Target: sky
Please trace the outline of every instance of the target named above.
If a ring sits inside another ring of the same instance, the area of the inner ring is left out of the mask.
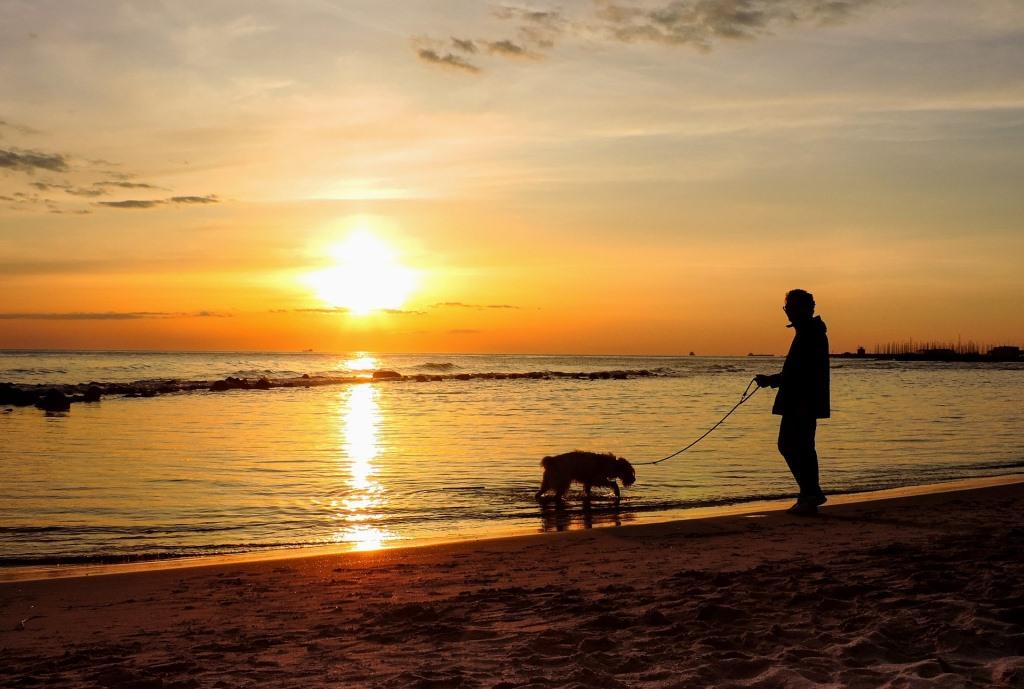
[[[1024,2],[1015,0],[581,0],[522,3],[418,0],[85,2],[0,0],[0,348],[682,354],[784,353],[792,333],[780,308],[788,288],[812,291],[836,352],[906,339],[1024,344]]]

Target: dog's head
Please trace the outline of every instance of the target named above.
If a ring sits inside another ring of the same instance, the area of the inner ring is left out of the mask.
[[[626,488],[635,483],[635,471],[632,465],[624,458],[617,458],[615,462],[615,472],[616,476]]]

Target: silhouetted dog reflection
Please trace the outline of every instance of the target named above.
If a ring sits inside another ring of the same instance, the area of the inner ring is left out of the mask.
[[[561,505],[572,481],[583,485],[585,503],[589,502],[592,487],[608,487],[614,491],[616,505],[620,499],[620,491],[615,479],[619,479],[626,488],[635,483],[635,471],[626,459],[618,458],[613,453],[598,453],[582,451],[574,451],[559,455],[544,457],[541,463],[544,469],[541,486],[534,497],[541,503],[543,494],[549,490],[555,490],[555,500]]]

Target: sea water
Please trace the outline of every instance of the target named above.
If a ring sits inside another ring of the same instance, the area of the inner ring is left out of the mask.
[[[779,371],[780,357],[624,357],[271,353],[0,352],[0,381],[31,383],[125,382],[140,380],[211,380],[227,376],[268,377],[362,375],[377,370],[445,375],[445,380],[392,380],[307,388],[178,393],[149,398],[106,397],[97,404],[75,404],[69,413],[47,415],[33,408],[0,409],[0,564],[9,565],[180,557],[323,545],[363,549],[420,542],[626,523],[688,508],[792,496],[796,487],[775,447],[778,418],[769,414],[774,391],[759,391],[710,436],[684,454],[656,466],[637,466],[637,484],[625,490],[618,510],[603,499],[587,514],[571,494],[567,511],[539,507],[534,500],[543,456],[578,449],[609,451],[639,463],[663,458],[698,437],[734,406],[754,374]],[[1024,461],[1024,364],[899,362],[836,358],[832,363],[833,418],[819,423],[818,444],[825,492],[847,492],[1020,472]],[[460,373],[588,372],[644,369],[654,375],[624,379],[528,378],[453,378]]]

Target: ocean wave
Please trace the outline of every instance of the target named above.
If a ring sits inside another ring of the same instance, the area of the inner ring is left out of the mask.
[[[300,372],[291,370],[271,369],[243,369],[234,371],[228,375],[239,377],[254,377],[258,378],[262,377],[273,378],[290,378],[300,376]]]
[[[455,364],[448,362],[427,362],[412,367],[413,369],[418,370],[443,371],[448,371],[457,370],[461,368]]]

